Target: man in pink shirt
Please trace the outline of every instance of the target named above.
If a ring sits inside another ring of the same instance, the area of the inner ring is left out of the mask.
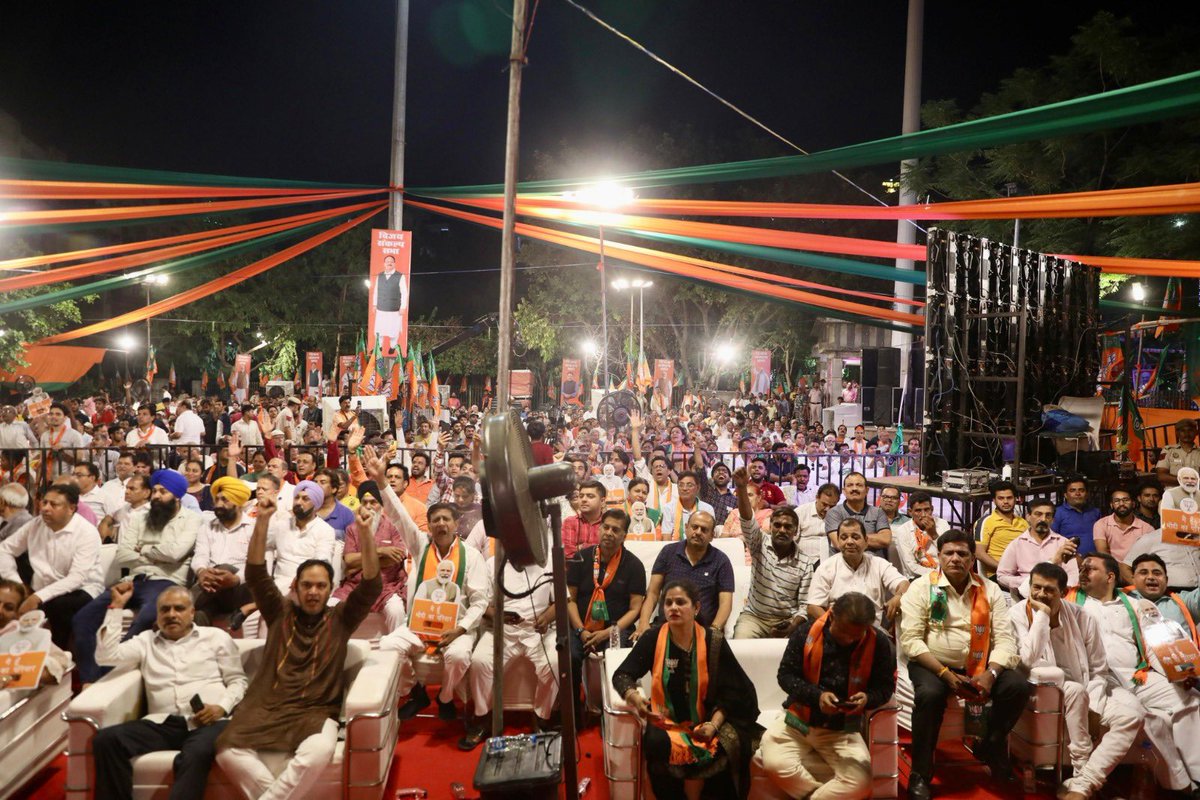
[[[1035,565],[1042,562],[1048,562],[1061,566],[1067,573],[1069,586],[1078,585],[1078,568],[1075,558],[1079,543],[1052,531],[1050,525],[1055,513],[1055,505],[1049,499],[1036,499],[1029,503],[1025,517],[1029,527],[1007,546],[1000,560],[996,575],[998,582],[1004,587],[1024,597],[1028,596],[1028,576]]]
[[[578,490],[579,501],[578,514],[562,521],[562,535],[564,554],[566,558],[573,558],[576,551],[599,543],[600,520],[605,506],[606,489],[600,481],[593,479],[582,481]]]
[[[1098,520],[1094,526],[1094,542],[1098,552],[1109,553],[1120,562],[1124,561],[1127,553],[1136,541],[1145,534],[1153,531],[1153,527],[1135,515],[1135,503],[1130,492],[1122,488],[1117,488],[1110,492],[1110,503],[1113,513]]]

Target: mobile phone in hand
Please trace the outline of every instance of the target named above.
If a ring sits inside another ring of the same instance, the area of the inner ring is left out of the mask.
[[[848,711],[857,708],[857,703],[846,700],[840,700],[835,704],[837,708],[844,711]]]
[[[199,694],[194,694],[190,700],[190,706],[194,713],[198,713],[204,709],[205,705]]]

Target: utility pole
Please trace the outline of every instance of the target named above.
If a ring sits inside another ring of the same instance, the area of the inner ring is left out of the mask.
[[[392,230],[400,230],[402,226],[403,197],[399,192],[404,183],[407,62],[409,15],[409,0],[397,0],[395,39],[392,138],[391,163],[389,184],[393,191],[389,194],[389,214],[388,227]]]
[[[902,134],[916,133],[920,128],[920,105],[923,52],[923,22],[924,0],[909,0],[908,8],[902,126]],[[900,369],[900,383],[902,389],[907,385],[908,368],[912,343],[912,334],[893,330],[891,344],[901,350]],[[913,205],[917,200],[915,193],[907,186],[907,174],[917,166],[916,160],[901,161],[901,186],[899,192],[899,205]],[[916,244],[916,227],[911,220],[898,220],[897,244]],[[901,301],[911,300],[913,296],[913,285],[898,280],[895,284],[895,297]],[[897,269],[913,271],[916,267],[911,259],[896,259]],[[896,310],[909,312],[910,308],[905,302],[897,302],[894,306]]]

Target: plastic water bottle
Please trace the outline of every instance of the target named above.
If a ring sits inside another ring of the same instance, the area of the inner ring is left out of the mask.
[[[1148,738],[1142,737],[1138,760],[1135,769],[1130,796],[1130,800],[1153,800],[1156,796],[1156,782],[1153,769],[1153,760],[1152,745]]]
[[[612,649],[620,648],[620,631],[617,625],[615,623],[609,627],[609,633],[608,646]]]

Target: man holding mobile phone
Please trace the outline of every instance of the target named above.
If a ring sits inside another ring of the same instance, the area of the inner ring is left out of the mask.
[[[132,757],[159,750],[180,750],[174,764],[174,779],[169,797],[173,800],[201,800],[215,753],[215,740],[228,722],[228,716],[244,695],[248,684],[236,646],[229,634],[219,628],[194,626],[194,607],[188,589],[174,585],[157,595],[157,630],[147,630],[122,643],[122,611],[133,594],[132,584],[124,583],[113,587],[111,604],[97,638],[96,662],[103,666],[131,666],[141,671],[149,713],[144,718],[100,729],[92,742],[97,798],[132,798]]]
[[[870,753],[862,735],[865,710],[885,705],[895,690],[895,654],[887,634],[874,626],[877,612],[873,601],[862,593],[848,592],[836,599],[831,609],[817,620],[804,620],[791,634],[777,674],[780,685],[787,693],[787,712],[764,733],[761,743],[764,768],[774,783],[791,797],[808,797],[818,790],[824,797],[864,797],[869,794],[872,776]],[[823,761],[833,777],[823,781],[807,768],[816,760]]]

